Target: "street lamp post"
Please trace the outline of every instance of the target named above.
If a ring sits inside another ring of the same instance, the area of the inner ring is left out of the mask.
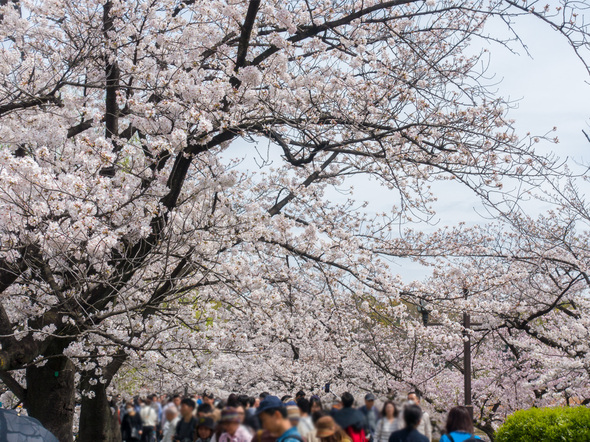
[[[469,331],[472,325],[470,315],[466,310],[463,314],[463,319],[464,355],[464,367],[463,371],[464,377],[464,405],[468,410],[472,420],[474,416],[472,400],[472,367],[471,344],[470,334]],[[424,326],[439,326],[443,324],[429,323],[429,311],[426,309],[424,300],[420,300],[420,305],[417,306],[418,313],[422,314],[422,319]],[[466,300],[468,296],[468,289],[464,288],[463,293]]]
[[[472,390],[472,384],[471,386],[472,376],[471,345],[469,330],[470,326],[470,316],[466,311],[463,315],[464,331],[463,330],[464,339],[464,403],[470,414],[472,421],[473,419]]]
[[[464,343],[464,403],[470,414],[472,421],[474,416],[473,412],[472,397],[472,369],[471,346],[470,332],[471,324],[471,318],[466,308],[463,314],[463,323],[464,331],[463,329]],[[469,292],[464,286],[463,293],[465,300],[467,300]]]

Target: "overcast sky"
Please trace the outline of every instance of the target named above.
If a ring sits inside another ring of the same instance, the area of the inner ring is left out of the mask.
[[[494,80],[498,82],[498,94],[515,102],[516,107],[508,115],[517,121],[515,125],[519,134],[530,132],[535,135],[543,135],[555,126],[559,129],[555,134],[560,140],[559,144],[541,143],[538,147],[540,152],[554,152],[562,158],[568,157],[575,161],[590,163],[590,144],[582,133],[583,128],[590,133],[590,77],[584,66],[562,36],[538,20],[531,18],[521,18],[518,24],[521,39],[526,43],[529,55],[521,47],[513,46],[520,54],[514,54],[497,44],[486,46],[492,54],[488,74],[495,73]],[[438,200],[435,204],[437,215],[435,226],[421,226],[425,231],[448,225],[453,225],[460,221],[471,223],[481,222],[481,205],[473,195],[453,183],[437,184],[435,189]],[[355,178],[355,194],[358,200],[369,200],[371,209],[381,211],[389,209],[393,203],[377,188],[375,183],[360,182]],[[242,140],[233,145],[226,154],[232,157],[241,157],[245,152],[247,157],[242,166],[251,169],[256,168],[252,146],[245,146]],[[393,269],[402,275],[406,281],[424,276],[424,269],[401,259]],[[491,33],[503,32],[504,28],[497,23],[493,23],[487,27]],[[474,44],[474,50],[478,50],[485,42],[479,41]],[[264,151],[266,147],[261,143],[260,148]],[[540,204],[535,210],[542,211]]]

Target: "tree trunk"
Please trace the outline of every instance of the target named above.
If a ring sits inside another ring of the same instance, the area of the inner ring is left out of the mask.
[[[29,415],[37,419],[62,442],[73,442],[73,424],[75,401],[75,391],[74,364],[66,356],[56,356],[48,359],[47,363],[41,367],[30,367],[26,369],[27,390],[24,403]]]
[[[86,392],[90,391],[94,392],[94,397],[91,398],[83,395],[81,403],[81,412],[78,438],[77,442],[120,442],[121,438],[120,427],[118,419],[118,415],[111,410],[106,390],[107,386],[99,382],[95,385],[90,384],[89,379],[85,379],[82,384],[83,388]]]

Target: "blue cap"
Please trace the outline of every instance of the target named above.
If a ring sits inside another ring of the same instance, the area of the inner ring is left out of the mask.
[[[262,400],[259,405],[256,412],[257,415],[267,410],[271,409],[275,409],[284,408],[285,404],[276,396],[268,396]]]

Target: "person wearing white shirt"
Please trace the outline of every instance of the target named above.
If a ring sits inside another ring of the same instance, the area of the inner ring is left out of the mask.
[[[180,418],[176,406],[172,404],[166,407],[164,411],[165,422],[162,429],[163,433],[163,437],[161,442],[173,442],[173,438],[176,430],[176,426]]]
[[[313,424],[312,419],[310,415],[310,401],[303,397],[297,401],[297,405],[300,411],[300,419],[297,428],[301,436],[307,439],[308,438],[308,434],[315,431],[315,428]]]
[[[388,442],[391,433],[400,429],[399,413],[397,408],[392,401],[385,401],[382,412],[382,417],[377,421],[374,439],[375,442]]]
[[[158,423],[158,415],[157,411],[152,404],[151,398],[147,398],[145,402],[140,411],[140,415],[142,422],[142,435],[141,442],[151,442],[155,441],[156,437],[156,426]]]

